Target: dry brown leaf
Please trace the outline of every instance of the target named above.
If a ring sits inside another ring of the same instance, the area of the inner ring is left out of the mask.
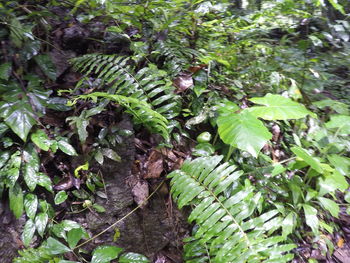
[[[191,74],[185,73],[180,73],[180,75],[176,78],[173,81],[173,85],[177,88],[175,92],[176,94],[181,93],[185,91],[189,88],[193,86],[194,84],[193,79]]]
[[[134,185],[132,189],[132,193],[134,198],[134,201],[139,205],[140,205],[144,202],[145,202],[142,206],[146,205],[148,203],[144,201],[148,198],[149,194],[149,190],[148,183],[144,181],[139,181]]]
[[[159,152],[153,149],[147,161],[146,168],[147,166],[147,171],[145,175],[143,176],[145,179],[148,178],[159,178],[164,169],[163,166],[163,155]]]

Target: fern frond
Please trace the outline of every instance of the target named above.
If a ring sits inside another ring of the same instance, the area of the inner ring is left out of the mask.
[[[212,262],[231,262],[286,262],[292,259],[293,254],[284,254],[294,248],[294,244],[281,245],[283,237],[276,235],[269,236],[282,225],[282,219],[278,214],[278,210],[272,210],[258,216],[256,211],[262,196],[248,180],[241,184],[242,171],[235,171],[237,168],[226,163],[220,164],[223,158],[222,156],[197,158],[193,161],[186,161],[180,169],[169,174],[172,195],[180,208],[186,205],[194,205],[194,209],[189,217],[190,222],[195,221],[199,228],[194,235],[192,241],[196,249],[200,243],[204,252],[203,246],[207,246]],[[193,252],[193,258],[186,262],[203,262],[203,254]]]
[[[120,95],[114,95],[103,92],[95,92],[86,95],[82,95],[77,97],[77,99],[91,99],[97,102],[97,98],[104,98],[113,101],[126,108],[127,112],[133,116],[136,123],[141,123],[147,128],[151,131],[161,134],[165,140],[169,140],[169,135],[167,126],[168,122],[166,118],[159,113],[155,111],[150,107],[148,103],[144,102],[132,97],[128,97]]]
[[[88,54],[86,55],[72,59],[71,62],[75,70],[81,72],[86,75],[94,74],[97,79],[101,79],[104,84],[108,84],[112,86],[112,93],[125,96],[130,97],[149,103],[153,109],[160,113],[168,119],[171,119],[177,116],[181,110],[181,101],[180,97],[174,93],[175,88],[172,85],[171,81],[165,78],[165,72],[157,69],[155,65],[150,65],[136,72],[130,64],[130,59],[113,55]]]

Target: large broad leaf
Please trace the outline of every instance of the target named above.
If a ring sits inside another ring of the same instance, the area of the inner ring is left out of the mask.
[[[52,61],[49,55],[43,54],[45,55],[39,55],[34,57],[34,58],[38,65],[48,78],[49,77],[52,81],[56,80],[56,70],[55,66]]]
[[[46,242],[45,246],[50,254],[55,255],[62,254],[70,251],[70,249],[66,246],[57,240],[51,237],[49,237]]]
[[[107,263],[114,259],[116,259],[118,256],[123,250],[123,249],[118,247],[112,246],[100,246],[94,250],[92,258],[91,263]]]
[[[339,205],[337,203],[330,199],[322,197],[318,197],[318,199],[323,207],[324,207],[324,209],[328,210],[332,216],[338,218],[340,210]]]
[[[41,237],[43,237],[46,227],[46,226],[48,222],[48,216],[47,214],[42,212],[37,215],[35,219],[35,225],[38,232]]]
[[[332,115],[330,121],[325,124],[328,129],[334,129],[338,135],[346,135],[350,134],[350,116],[344,115]]]
[[[248,152],[256,157],[262,148],[272,137],[272,135],[267,129],[262,122],[246,111],[244,111],[238,114],[234,114],[219,116],[217,121],[218,127],[218,131],[221,138],[224,142],[232,146]]]
[[[345,191],[348,187],[349,185],[344,175],[337,171],[334,171],[334,172],[330,174],[326,174],[324,177],[320,177],[318,181],[320,189],[319,191],[319,195],[322,196],[328,193],[332,193],[336,190]]]
[[[45,151],[47,151],[49,150],[51,145],[52,145],[53,141],[50,140],[44,130],[38,129],[36,132],[31,134],[31,139],[34,144],[41,149]]]
[[[262,118],[266,120],[278,120],[299,119],[309,115],[316,117],[315,114],[306,109],[304,106],[280,95],[270,93],[263,97],[256,97],[249,100],[255,103],[263,105],[265,106],[255,106],[247,109],[244,111],[248,111],[254,116]]]
[[[12,129],[14,133],[18,135],[23,141],[26,141],[27,136],[30,130],[35,123],[36,125],[36,118],[30,106],[27,102],[22,100],[17,100],[19,101],[6,103],[4,102],[0,103],[0,117],[2,117],[7,125]]]

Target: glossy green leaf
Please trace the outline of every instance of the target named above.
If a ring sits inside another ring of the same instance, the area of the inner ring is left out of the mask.
[[[45,55],[39,55],[34,57],[34,59],[37,63],[40,68],[45,74],[47,77],[54,81],[55,79],[56,81],[56,70],[55,66],[52,61],[49,55],[43,54]]]
[[[42,212],[38,214],[37,215],[35,218],[35,225],[38,233],[42,238],[43,236],[48,222],[48,218],[49,219],[47,214],[43,212]]]
[[[121,157],[113,150],[109,148],[105,148],[101,149],[102,154],[107,157],[117,162],[120,162],[121,161]]]
[[[0,79],[8,81],[7,80],[9,79],[12,69],[12,63],[8,62],[6,63],[4,63],[0,65]]]
[[[41,149],[45,151],[47,151],[49,150],[52,143],[52,142],[48,137],[44,130],[39,129],[35,132],[31,134],[31,139],[34,144]]]
[[[10,208],[13,213],[17,219],[23,214],[24,207],[23,200],[23,194],[22,189],[18,183],[17,182],[14,186],[9,189],[9,198]]]
[[[318,235],[319,231],[318,232],[319,222],[317,215],[317,209],[309,205],[305,204],[303,204],[303,208],[304,210],[306,223],[312,230],[315,235]]]
[[[34,223],[32,219],[28,219],[24,227],[22,235],[22,239],[24,246],[28,247],[30,244],[34,235],[36,228]]]
[[[34,219],[38,206],[38,199],[36,195],[29,193],[25,195],[24,202],[24,206],[26,213],[26,214],[30,219]]]
[[[38,173],[37,176],[37,184],[43,187],[47,190],[51,192],[52,192],[52,184],[51,180],[48,176],[43,173]]]
[[[296,147],[292,147],[291,150],[296,156],[300,158],[306,162],[308,164],[315,170],[320,173],[324,172],[320,162],[309,154],[306,150],[300,147],[294,146]]]
[[[102,154],[101,150],[97,150],[94,156],[95,160],[101,165],[103,164],[104,160],[103,154]]]
[[[55,195],[54,202],[57,206],[58,205],[64,202],[65,202],[65,201],[68,197],[67,193],[64,191],[60,191]]]
[[[322,197],[318,197],[318,199],[323,207],[325,209],[329,211],[332,216],[338,218],[339,216],[340,209],[338,204],[332,200],[327,198]]]
[[[67,142],[63,140],[59,140],[58,143],[58,148],[62,151],[68,155],[72,156],[76,156],[77,154],[75,150],[72,145]]]
[[[82,237],[85,236],[85,232],[81,229],[83,228],[72,228],[67,234],[67,240],[69,247],[73,249],[77,244]]]
[[[120,263],[144,263],[151,262],[148,259],[148,258],[141,254],[130,252],[122,255],[121,255],[118,261]]]
[[[260,104],[265,106],[254,106],[250,108],[245,109],[245,111],[249,111],[253,115],[257,117],[262,118],[266,120],[279,120],[298,119],[303,118],[308,115],[315,117],[315,114],[306,109],[303,105],[293,101],[280,95],[270,93],[263,97],[256,97],[249,100],[256,104]]]
[[[218,126],[218,130],[220,137],[225,143],[238,148],[242,150],[246,151],[256,157],[262,148],[272,137],[272,135],[267,129],[261,121],[257,119],[252,115],[246,111],[239,114],[235,114],[220,116],[217,121]]]
[[[332,129],[339,135],[349,135],[350,133],[350,116],[346,115],[332,115],[330,121],[325,124],[326,128],[331,129]]]
[[[114,246],[109,246],[105,245],[107,246],[100,246],[95,249],[92,255],[92,258],[91,263],[109,263],[111,260],[116,259],[123,250],[124,249]]]
[[[45,246],[50,254],[56,255],[65,253],[71,251],[69,248],[57,240],[51,237],[49,237],[46,242]]]
[[[38,181],[39,163],[40,161],[38,155],[34,146],[30,142],[25,148],[23,152],[23,158],[24,162],[23,169],[23,173],[24,179],[30,191],[34,191],[39,180]]]
[[[26,141],[28,135],[33,125],[36,124],[36,118],[30,106],[27,102],[21,101],[11,102],[7,103],[3,102],[0,103],[0,117],[4,118],[5,123],[11,128],[13,132],[19,136],[23,141]]]

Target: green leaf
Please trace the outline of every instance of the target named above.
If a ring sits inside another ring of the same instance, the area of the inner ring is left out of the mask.
[[[31,134],[31,139],[34,144],[41,149],[45,151],[47,151],[49,150],[51,145],[52,145],[52,141],[49,139],[47,135],[44,131],[44,130],[39,129],[35,131],[37,132]]]
[[[312,230],[315,235],[318,235],[319,231],[318,232],[319,222],[317,215],[317,209],[309,205],[305,204],[303,204],[303,207],[305,215],[306,223]]]
[[[46,175],[42,173],[38,173],[37,176],[37,180],[38,178],[37,184],[43,187],[47,190],[51,192],[52,192],[52,183],[50,178]]]
[[[319,178],[319,183],[320,189],[319,193],[321,197],[322,196],[328,193],[332,193],[336,190],[345,191],[348,187],[349,185],[344,175],[337,171],[332,172],[334,173],[328,174],[327,174],[323,177]]]
[[[23,230],[22,237],[23,244],[27,247],[29,246],[32,239],[34,235],[36,228],[34,223],[32,219],[28,219],[25,225]]]
[[[11,210],[14,214],[17,219],[23,214],[23,194],[22,189],[18,183],[17,182],[14,186],[9,189],[9,196],[10,208]]]
[[[120,162],[121,161],[121,157],[113,150],[109,148],[105,148],[101,149],[102,154],[107,157],[117,162]]]
[[[99,246],[94,250],[92,258],[91,263],[107,263],[114,259],[116,259],[118,256],[123,250],[123,249],[118,247],[112,246]]]
[[[349,113],[349,106],[344,103],[339,102],[339,101],[328,99],[324,100],[323,100],[315,102],[313,104],[320,108],[330,107],[332,109],[338,113],[344,115],[348,115]]]
[[[279,120],[298,119],[303,118],[308,115],[316,118],[316,115],[308,110],[302,105],[280,95],[268,93],[266,96],[249,99],[256,104],[266,105],[264,106],[256,106],[248,108],[243,111],[248,111],[254,116],[262,118],[266,120]]]
[[[12,67],[12,63],[8,62],[6,63],[4,63],[0,65],[0,79],[7,81],[9,78],[11,74]]]
[[[40,161],[37,153],[33,145],[34,144],[29,143],[26,147],[23,152],[23,161],[24,159],[23,173],[24,179],[30,191],[34,191],[35,188],[38,183],[38,179],[39,163]]]
[[[35,224],[38,234],[42,237],[43,237],[46,227],[46,226],[48,222],[48,215],[46,213],[42,212],[38,214],[35,219]]]
[[[38,204],[38,199],[36,195],[29,193],[25,196],[24,201],[24,206],[26,213],[26,214],[30,219],[34,219],[37,210]]]
[[[350,158],[342,156],[337,155],[335,154],[331,154],[333,155],[328,155],[327,158],[329,161],[337,171],[338,171],[343,175],[347,176],[349,173],[350,162]]]
[[[95,160],[101,165],[103,164],[104,160],[103,154],[102,154],[101,150],[97,150],[94,156]]]
[[[58,145],[59,149],[68,155],[73,156],[77,156],[77,154],[75,150],[72,145],[71,145],[67,142],[63,140],[59,140],[58,143]]]
[[[93,204],[92,206],[95,211],[99,213],[102,213],[106,211],[104,207],[100,205],[96,204]]]
[[[64,202],[68,197],[67,193],[64,191],[60,191],[55,195],[54,202],[57,206],[58,205]]]
[[[122,255],[121,255],[118,261],[120,263],[144,263],[151,262],[148,259],[148,258],[141,254],[130,252]]]
[[[342,135],[346,135],[350,134],[350,116],[344,115],[332,115],[330,121],[325,124],[326,128],[335,130],[337,134]]]
[[[56,255],[65,253],[71,251],[69,248],[57,240],[51,237],[49,237],[46,242],[45,246],[50,254]]]
[[[221,139],[226,143],[232,146],[248,152],[256,157],[262,148],[272,137],[272,135],[267,129],[261,121],[257,119],[247,111],[244,111],[238,114],[233,114],[221,116],[220,115],[217,121],[218,127],[218,131]]]
[[[36,118],[29,104],[23,100],[19,100],[19,101],[7,103],[3,102],[0,103],[0,117],[4,118],[5,123],[11,128],[13,132],[19,136],[23,141],[26,141],[29,132],[34,124],[36,124]]]
[[[52,61],[49,55],[43,54],[45,55],[39,55],[34,57],[34,59],[38,65],[45,74],[48,77],[52,80],[55,81],[56,79],[56,70],[55,66]]]
[[[330,212],[332,216],[338,218],[339,216],[340,209],[338,204],[332,200],[327,198],[322,197],[318,197],[318,199],[323,207]]]
[[[296,156],[300,158],[306,162],[308,164],[315,170],[319,173],[323,173],[323,169],[320,162],[309,154],[305,149],[295,146],[297,147],[292,147],[291,150]]]
[[[285,218],[282,223],[282,234],[285,238],[290,234],[292,233],[295,226],[296,220],[295,221],[295,216],[294,212],[290,212]]]
[[[81,229],[83,228],[72,228],[67,234],[67,241],[69,245],[69,247],[73,249],[77,244],[82,237],[85,236],[85,232]]]

